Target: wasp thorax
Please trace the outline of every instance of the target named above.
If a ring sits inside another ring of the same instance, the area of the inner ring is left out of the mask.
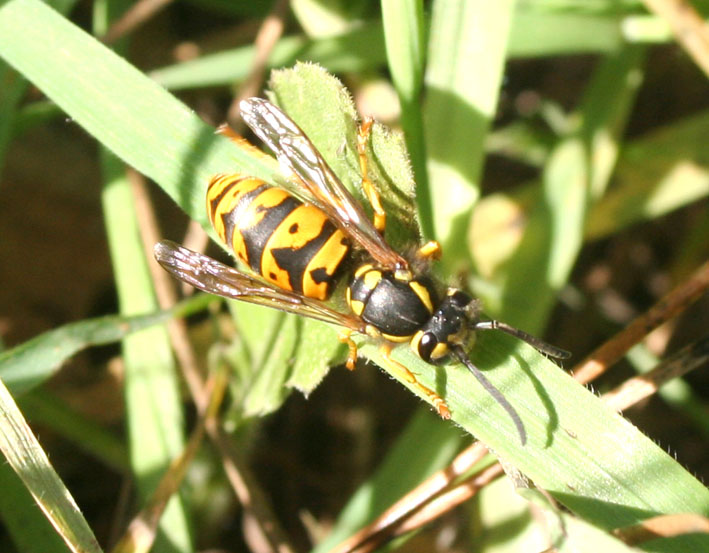
[[[479,309],[477,301],[461,291],[456,289],[449,289],[446,296],[435,311],[432,317],[421,328],[411,340],[411,347],[420,358],[427,362],[436,361],[448,355],[451,345],[466,345],[471,337],[471,322],[477,318]]]
[[[394,272],[384,270],[369,264],[361,267],[357,270],[347,292],[347,301],[354,313],[368,324],[376,328],[385,339],[396,342],[408,341],[433,315],[437,301],[432,284],[425,278],[400,279]]]

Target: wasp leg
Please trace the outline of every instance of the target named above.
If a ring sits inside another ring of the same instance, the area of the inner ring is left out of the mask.
[[[357,139],[357,149],[362,180],[362,186],[365,194],[373,209],[373,223],[377,231],[383,235],[386,225],[386,213],[381,203],[379,194],[368,176],[368,165],[366,153],[366,148],[373,123],[373,118],[365,118],[359,127]]]
[[[417,250],[416,255],[421,258],[426,259],[436,260],[440,259],[442,251],[440,244],[436,241],[429,241],[423,245]]]
[[[244,138],[237,133],[226,123],[222,123],[216,129],[215,133],[226,137],[233,141],[238,142]]]
[[[351,331],[348,329],[343,329],[339,331],[338,336],[339,341],[346,344],[349,348],[348,357],[345,365],[347,369],[354,370],[356,365],[358,349],[356,343],[352,340],[351,335]]]
[[[392,371],[397,373],[408,382],[412,384],[428,397],[433,404],[440,416],[444,419],[450,419],[451,416],[450,411],[444,399],[440,397],[437,393],[422,384],[410,370],[402,364],[395,360],[391,356],[392,344],[384,343],[380,348],[380,353],[387,364]]]

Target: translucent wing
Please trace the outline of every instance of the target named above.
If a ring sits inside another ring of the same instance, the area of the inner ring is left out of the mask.
[[[308,193],[306,199],[325,212],[330,219],[383,266],[392,270],[407,269],[407,262],[389,246],[370,221],[360,205],[330,168],[312,143],[298,125],[277,107],[263,99],[254,97],[241,101],[240,106],[243,119],[252,130],[276,155],[280,164],[287,172],[295,175]]]
[[[302,296],[271,285],[246,274],[242,273],[207,256],[188,249],[168,240],[164,240],[157,243],[154,248],[154,256],[163,267],[174,276],[200,290],[228,298],[244,301],[319,320],[324,322],[346,327],[357,332],[364,333],[364,326],[361,320],[353,316],[333,310],[320,301]]]

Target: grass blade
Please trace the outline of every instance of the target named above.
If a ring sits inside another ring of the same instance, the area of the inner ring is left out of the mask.
[[[164,322],[169,319],[171,313],[158,313],[132,317],[110,316],[86,320],[56,328],[0,354],[0,377],[14,394],[21,394],[37,386],[48,379],[71,357],[80,351],[89,347],[113,343],[133,332]]]
[[[0,380],[0,450],[9,464],[20,477],[40,508],[70,549],[77,552],[100,552],[101,550],[96,539],[70,494],[54,470],[44,452],[26,423],[5,385]]]
[[[417,185],[416,199],[423,237],[431,240],[434,235],[432,207],[432,201],[425,162],[426,157],[422,115],[420,106],[425,56],[425,27],[422,2],[394,1],[383,1],[382,7],[388,64],[401,107],[401,122]]]
[[[131,466],[136,478],[141,501],[146,501],[153,493],[164,471],[168,469],[172,460],[180,454],[184,446],[182,405],[177,372],[172,354],[167,328],[163,325],[148,328],[122,339],[122,348],[125,371],[125,393]],[[122,162],[104,150],[102,160],[105,184],[102,194],[105,221],[121,313],[127,315],[154,311],[158,308],[139,230],[133,194]],[[178,495],[170,501],[160,521],[161,534],[155,542],[155,552],[192,551],[187,511],[182,499]]]
[[[426,99],[424,117],[428,171],[436,220],[435,237],[440,241],[448,260],[464,260],[469,256],[465,242],[459,238],[465,236],[470,210],[479,197],[479,181],[483,165],[484,141],[496,106],[506,53],[507,38],[514,2],[438,2],[434,4],[429,45],[429,62],[426,73]]]

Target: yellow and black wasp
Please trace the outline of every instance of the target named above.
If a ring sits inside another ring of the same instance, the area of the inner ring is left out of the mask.
[[[427,396],[443,418],[451,417],[447,404],[437,393],[420,383],[412,372],[391,357],[392,348],[405,341],[424,362],[435,363],[450,355],[465,365],[511,416],[524,443],[526,435],[516,411],[466,356],[466,346],[476,330],[496,329],[511,334],[551,357],[566,358],[569,354],[503,322],[481,319],[480,301],[453,287],[442,293],[425,271],[411,269],[441,254],[438,244],[432,241],[416,250],[414,264],[392,249],[384,239],[386,215],[372,181],[368,178],[366,145],[373,121],[365,119],[358,133],[358,152],[363,190],[374,211],[373,222],[328,165],[303,131],[281,110],[264,99],[252,98],[240,102],[241,114],[248,127],[275,153],[280,165],[289,173],[290,191],[242,174],[216,175],[209,184],[206,198],[208,215],[218,235],[260,279],[166,240],[157,243],[153,251],[158,262],[176,277],[203,291],[270,307],[337,325],[343,329],[340,338],[349,345],[348,368],[354,369],[358,349],[349,335],[354,332],[379,340],[384,361]],[[338,310],[325,303],[352,256],[353,248],[365,254],[369,259],[354,270],[345,293],[350,313]],[[258,151],[241,137],[234,138],[243,147]]]

